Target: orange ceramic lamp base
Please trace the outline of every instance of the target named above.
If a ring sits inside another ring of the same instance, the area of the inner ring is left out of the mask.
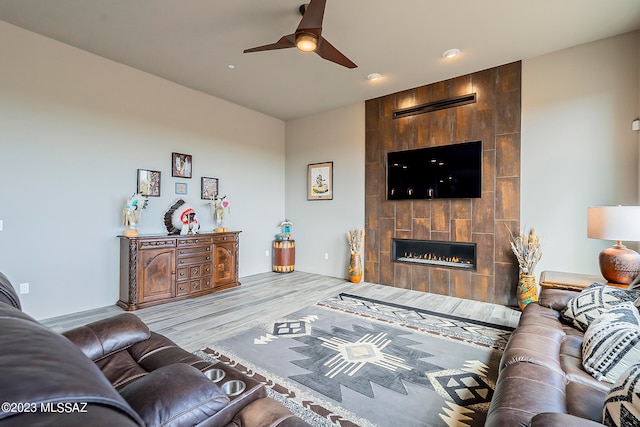
[[[610,282],[628,285],[633,282],[640,272],[640,254],[633,250],[629,249],[619,241],[615,245],[602,251],[599,255],[600,270],[603,277]]]

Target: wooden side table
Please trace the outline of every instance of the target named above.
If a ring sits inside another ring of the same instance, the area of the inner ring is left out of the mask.
[[[542,271],[540,278],[540,287],[543,289],[560,289],[581,291],[595,282],[607,284],[607,285],[626,289],[627,285],[612,283],[608,283],[602,276],[552,271]]]
[[[272,247],[273,253],[273,272],[286,273],[294,271],[295,267],[295,240],[275,240]]]

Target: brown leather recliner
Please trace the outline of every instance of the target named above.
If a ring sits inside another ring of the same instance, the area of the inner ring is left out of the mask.
[[[42,325],[21,311],[19,298],[7,278],[0,272],[0,402],[16,403],[13,407],[3,407],[0,411],[0,426],[49,425],[82,426],[207,426],[252,427],[267,426],[296,427],[309,426],[279,403],[267,397],[264,385],[223,364],[208,362],[184,350],[162,335],[151,332],[145,324],[133,314],[125,313],[59,334]],[[246,388],[236,396],[223,392],[225,382],[241,380]],[[215,367],[225,372],[224,378],[217,384],[202,373]]]

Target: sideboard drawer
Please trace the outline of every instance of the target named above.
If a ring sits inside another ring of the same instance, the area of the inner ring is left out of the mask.
[[[177,282],[176,287],[177,287],[176,291],[176,295],[184,295],[189,294],[191,289],[190,286],[190,282],[188,281],[185,281],[181,282]]]
[[[178,257],[177,263],[178,267],[190,265],[195,264],[200,264],[209,262],[210,263],[212,258],[211,254],[206,254],[204,255],[200,255],[182,258]]]
[[[197,246],[210,245],[213,241],[212,237],[200,236],[196,236],[198,237],[182,238],[178,240],[178,247]]]
[[[193,280],[189,283],[191,284],[190,292],[193,293],[200,292],[202,289],[201,281],[199,280]]]
[[[196,254],[203,254],[210,253],[213,247],[209,244],[206,246],[200,246],[178,247],[177,253],[178,257],[188,256]]]
[[[164,248],[172,248],[176,246],[176,239],[160,239],[158,240],[142,240],[138,242],[138,248],[141,250],[153,249]]]
[[[196,265],[189,267],[190,269],[190,278],[198,278],[202,276],[202,265]]]
[[[176,269],[177,275],[176,280],[180,281],[181,280],[185,280],[189,278],[189,268],[187,267],[182,267]]]

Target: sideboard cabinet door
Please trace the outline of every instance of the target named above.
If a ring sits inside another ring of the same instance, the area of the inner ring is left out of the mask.
[[[236,281],[235,273],[235,245],[232,243],[223,243],[214,245],[215,250],[214,269],[214,286],[219,288]]]
[[[216,291],[240,285],[238,277],[239,238],[237,233],[222,233],[214,235],[213,241],[214,245],[214,265],[213,286]]]
[[[140,288],[139,302],[142,303],[171,298],[175,296],[175,249],[153,249],[151,250],[142,250],[140,255],[138,272],[139,276],[138,281]]]

